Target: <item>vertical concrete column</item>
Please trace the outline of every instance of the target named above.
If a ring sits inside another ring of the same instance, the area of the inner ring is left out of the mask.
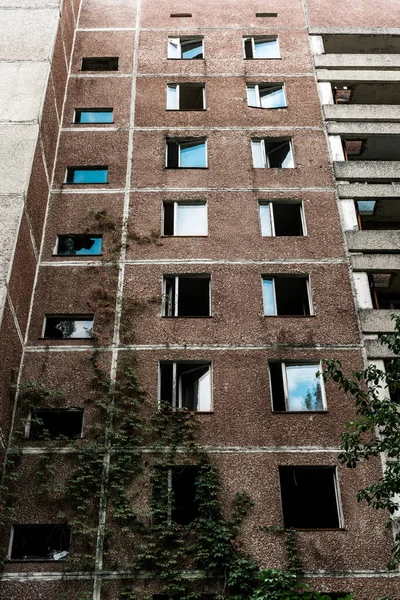
[[[309,39],[310,39],[310,45],[311,51],[313,55],[320,55],[325,53],[324,48],[324,44],[322,36],[316,35],[311,35]]]
[[[319,82],[318,85],[318,90],[321,104],[324,105],[333,105],[334,103],[333,95],[332,90],[331,84],[328,82]]]
[[[339,205],[342,219],[343,226],[345,231],[352,231],[359,230],[356,210],[354,200],[350,199],[346,199],[340,201]]]
[[[373,307],[369,284],[368,275],[366,272],[353,272],[354,286],[356,291],[357,305],[358,309],[372,309]]]

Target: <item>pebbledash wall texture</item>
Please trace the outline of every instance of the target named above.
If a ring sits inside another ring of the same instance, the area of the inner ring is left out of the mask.
[[[130,569],[136,554],[115,523],[109,468],[119,451],[97,444],[104,406],[96,402],[102,379],[111,378],[111,398],[123,364],[136,362],[140,389],[146,393],[144,423],[162,400],[170,404],[170,418],[178,407],[192,410],[199,424],[198,440],[220,472],[224,510],[228,511],[237,492],[247,492],[255,504],[244,523],[240,544],[265,568],[286,568],[284,538],[259,526],[294,526],[306,581],[315,589],[333,593],[354,592],[356,600],[376,600],[385,596],[399,597],[400,572],[386,572],[394,535],[384,526],[388,516],[356,502],[357,490],[381,475],[382,461],[370,461],[350,470],[338,463],[339,435],[354,414],[353,404],[330,382],[325,385],[315,373],[325,359],[339,358],[349,371],[372,362],[383,368],[386,355],[378,336],[391,330],[390,313],[399,307],[400,150],[400,5],[398,0],[343,0],[337,4],[323,0],[218,0],[0,0],[0,216],[0,356],[1,451],[7,467],[4,485],[11,510],[1,529],[4,563],[0,577],[0,600],[120,599],[122,585],[142,598],[161,593],[157,577]],[[65,517],[77,507],[62,495],[83,452],[97,456],[99,490],[94,483],[88,543],[75,521]],[[164,463],[147,447],[142,474],[129,491],[132,504],[150,523],[151,467]],[[187,522],[193,500],[190,479],[173,478],[166,476]],[[210,582],[194,591],[215,592]],[[189,579],[199,575],[184,564]],[[78,561],[84,545],[85,565]]]

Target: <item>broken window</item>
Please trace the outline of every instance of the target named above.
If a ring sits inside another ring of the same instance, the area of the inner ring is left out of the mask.
[[[207,236],[207,206],[205,202],[182,202],[174,201],[172,202],[164,202],[163,209],[163,235],[168,236]]]
[[[280,466],[279,471],[284,528],[309,529],[340,528],[340,524],[338,494],[336,472],[335,467],[313,466]]]
[[[74,119],[74,123],[79,124],[104,123],[113,123],[113,108],[96,108],[94,109],[75,109]]]
[[[164,305],[163,316],[172,317],[207,317],[211,315],[210,296],[210,274],[187,274],[181,275],[164,276]]]
[[[187,37],[174,38],[170,37],[168,40],[168,59],[204,59],[204,42],[202,37],[198,36],[189,36]]]
[[[259,204],[261,231],[261,236],[303,236],[305,231],[304,216],[301,203],[297,202],[267,202],[261,201]]]
[[[60,524],[61,525],[14,525],[12,531],[11,560],[26,560],[30,561],[37,560],[44,561],[42,560],[54,561],[63,560],[68,557],[70,546],[71,530],[69,526]]]
[[[118,57],[84,57],[82,60],[81,71],[118,71]]]
[[[400,274],[396,273],[369,273],[369,281],[373,305],[375,309],[400,309]]]
[[[280,58],[280,50],[277,36],[259,36],[255,37],[247,37],[243,38],[244,50],[244,58],[249,59],[273,59]]]
[[[77,339],[91,338],[91,334],[93,326],[93,315],[46,315],[45,319],[44,334],[44,338]]]
[[[92,167],[68,167],[66,174],[66,183],[73,184],[103,184],[108,183],[108,166],[94,166]]]
[[[172,138],[167,138],[166,143],[166,168],[207,168],[207,143],[205,139],[191,138],[178,139]]]
[[[30,416],[29,439],[33,440],[46,439],[78,439],[82,437],[83,414],[83,409],[72,408],[68,409],[38,409],[33,410]]]
[[[102,251],[102,235],[79,234],[75,235],[71,234],[72,235],[59,235],[57,238],[56,255],[101,255]]]
[[[183,361],[181,362],[160,362],[160,407],[167,409],[185,409],[196,412],[210,412],[212,407],[211,366],[209,362],[201,362]]]
[[[292,143],[291,138],[266,138],[262,139],[251,139],[252,148],[253,164],[254,168],[294,168],[294,161]]]
[[[186,83],[182,84],[167,84],[167,110],[205,110],[205,85],[201,83]]]
[[[247,96],[248,106],[260,108],[282,108],[287,106],[284,88],[284,84],[280,83],[261,83],[257,84],[247,84]]]
[[[309,411],[322,411],[326,409],[322,376],[316,374],[321,371],[321,363],[301,363],[269,362],[269,369],[273,411],[280,411],[296,412]]]
[[[308,276],[284,276],[278,275],[273,277],[265,276],[262,281],[263,285],[264,316],[308,316],[312,314],[311,307]]]
[[[156,467],[156,476],[153,484],[152,499],[154,520],[159,523],[166,518],[169,524],[174,523],[182,525],[187,525],[193,522],[198,516],[199,511],[196,496],[196,481],[198,474],[198,466],[184,466]]]

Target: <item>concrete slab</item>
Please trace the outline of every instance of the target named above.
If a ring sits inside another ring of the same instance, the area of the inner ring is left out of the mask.
[[[400,231],[388,230],[372,230],[368,231],[347,231],[346,234],[349,251],[360,251],[365,253],[370,252],[400,252]]]
[[[7,125],[0,125],[0,163],[2,166],[0,173],[0,194],[13,194],[24,193],[27,189],[38,133],[38,124],[9,124]]]
[[[314,55],[314,61],[316,68],[337,69],[366,69],[377,68],[385,70],[388,69],[400,69],[400,56],[396,54],[327,54],[323,55]]]
[[[360,180],[367,179],[384,179],[396,181],[400,179],[400,161],[342,161],[336,161],[334,164],[334,170],[336,178],[346,180],[356,179]]]
[[[22,122],[27,121],[38,120],[41,107],[45,92],[50,65],[48,61],[40,62],[17,62],[0,62],[0,121]]]
[[[38,9],[33,10],[27,9],[0,9],[0,60],[29,60],[31,61],[48,59],[51,55],[54,45],[59,18],[59,10],[56,8]]]
[[[339,197],[340,198],[400,198],[400,185],[390,184],[382,184],[354,183],[352,184],[338,184],[337,188]]]
[[[391,318],[391,314],[399,312],[393,309],[389,310],[364,309],[359,311],[362,331],[365,333],[390,333],[394,331],[394,326],[393,321]]]
[[[384,272],[392,272],[400,269],[400,254],[386,254],[382,253],[380,254],[360,254],[351,256],[351,263],[354,271],[370,271],[375,273]]]
[[[391,122],[400,121],[400,105],[386,105],[345,104],[341,105],[324,105],[323,109],[325,120],[342,121],[363,121],[386,122]]]
[[[23,200],[22,196],[0,196],[0,221],[1,225],[0,234],[0,285],[6,283],[9,269],[10,261],[11,261],[18,232],[20,220],[23,209]]]

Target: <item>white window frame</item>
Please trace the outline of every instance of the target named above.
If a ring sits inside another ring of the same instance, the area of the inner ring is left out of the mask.
[[[276,110],[280,109],[287,108],[287,98],[285,88],[285,83],[276,83],[270,82],[272,86],[273,85],[277,86],[280,85],[282,89],[285,104],[283,106],[274,108],[265,108],[261,106],[261,100],[259,88],[261,84],[257,83],[246,83],[247,101],[249,108],[261,108],[265,110]],[[257,106],[250,105],[249,100],[249,96],[248,92],[249,88],[254,88],[256,93],[256,100]],[[265,85],[263,82],[261,85]],[[265,83],[270,83],[266,82]]]
[[[182,40],[186,41],[198,39],[202,44],[202,49],[203,61],[205,57],[204,46],[204,37],[200,36],[182,36],[180,37],[168,37],[167,54],[167,59],[178,60],[200,60],[198,59],[186,59],[182,58]],[[175,41],[177,48],[177,54],[180,56],[171,56],[169,51],[170,47],[170,43],[173,45]]]
[[[165,221],[165,217],[164,208],[165,204],[174,204],[173,215],[173,231],[172,235],[164,234],[163,232],[163,236],[168,237],[208,237],[208,205],[207,201],[196,200],[190,201],[179,201],[175,200],[171,202],[167,202],[163,203],[162,212],[162,231],[164,232]],[[180,234],[176,233],[177,226],[178,220],[178,209],[179,205],[196,206],[200,206],[200,205],[205,207],[206,233],[193,235],[194,234]]]
[[[324,383],[323,378],[320,373],[319,378],[321,389],[321,393],[323,406],[322,411],[306,411],[308,410],[300,411],[294,411],[290,410],[289,405],[289,397],[287,375],[286,366],[293,367],[299,366],[300,367],[314,364],[314,362],[287,362],[283,361],[279,364],[281,365],[282,377],[284,393],[284,397],[286,412],[296,412],[307,413],[327,411],[327,404]],[[273,400],[272,383],[272,379],[269,371],[270,385],[270,393],[272,409],[274,412]],[[318,371],[322,372],[322,368],[321,361],[317,361],[318,363]]]
[[[279,42],[279,36],[269,35],[271,36],[265,35],[267,36],[247,36],[243,37],[243,58],[246,59],[245,41],[251,40],[252,52],[252,58],[246,60],[276,60],[281,58],[281,54]],[[260,58],[256,57],[255,46],[255,40],[259,41],[266,40],[270,41],[275,40],[277,44],[278,53],[278,57],[264,58]]]
[[[212,317],[212,304],[211,297],[212,290],[211,281],[211,275],[207,274],[188,273],[188,274],[183,273],[176,275],[163,275],[163,292],[162,315],[164,317],[179,317],[178,311],[179,293],[179,277],[187,277],[208,279],[209,283],[209,313],[208,317]],[[168,293],[167,287],[169,284],[168,279],[171,279],[174,278],[174,302],[172,307],[169,298],[171,297]]]
[[[284,202],[280,200],[259,200],[258,206],[259,210],[259,216],[261,237],[276,237],[275,228],[275,223],[274,210],[273,206],[275,203],[284,204],[294,204],[300,207],[300,212],[303,235],[297,237],[307,237],[307,232],[305,218],[303,201],[298,202],[296,201],[288,201]],[[267,204],[269,207],[269,211],[271,231],[271,236],[266,236],[262,234],[262,228],[260,208],[262,206],[266,206]]]
[[[281,316],[277,314],[277,302],[275,285],[275,281],[276,277],[275,275],[270,276],[266,275],[262,277],[263,304],[263,316]],[[273,293],[274,307],[275,311],[274,315],[267,315],[265,312],[264,297],[264,293],[263,282],[266,280],[272,280],[273,284],[272,287]],[[314,316],[314,312],[311,294],[310,277],[309,275],[300,277],[306,279],[307,294],[309,305],[309,315],[293,315],[293,318],[296,318],[298,316]],[[292,276],[293,279],[297,278],[296,276]]]
[[[180,89],[181,85],[191,85],[191,84],[169,83],[167,85],[166,106],[166,110],[171,111],[178,111],[182,110],[180,107]],[[172,108],[168,106],[168,88],[176,88],[176,107]],[[206,87],[204,83],[199,83],[197,87],[202,87],[203,105],[202,109],[191,109],[194,111],[199,110],[197,111],[206,110],[206,100],[205,87]],[[196,85],[197,84],[192,84],[195,88]]]
[[[282,143],[288,142],[290,146],[290,149],[293,163],[293,167],[270,167],[269,162],[268,155],[266,151],[265,144],[266,138],[251,138],[253,164],[253,168],[262,168],[287,169],[296,168],[294,149],[293,139],[286,140],[282,140]],[[262,167],[255,167],[254,162],[253,143],[260,143],[262,159],[264,166]]]
[[[178,168],[191,169],[191,168],[196,169],[203,169],[208,168],[208,142],[207,138],[200,138],[198,143],[202,142],[205,146],[205,167],[181,167],[180,163],[181,157],[181,143],[185,143],[191,141],[196,143],[196,139],[189,139],[177,138],[178,152]],[[166,145],[166,156],[165,167],[168,168],[168,155],[169,147],[167,142]]]
[[[172,364],[173,369],[172,384],[172,411],[182,409],[182,396],[181,381],[177,379],[177,364],[189,364],[193,365],[193,368],[199,368],[207,366],[209,370],[210,386],[209,390],[210,398],[210,408],[206,411],[192,411],[194,412],[207,414],[214,411],[213,402],[213,378],[212,361],[173,361]],[[158,396],[158,407],[161,408],[161,363],[164,361],[159,361],[159,373]]]

